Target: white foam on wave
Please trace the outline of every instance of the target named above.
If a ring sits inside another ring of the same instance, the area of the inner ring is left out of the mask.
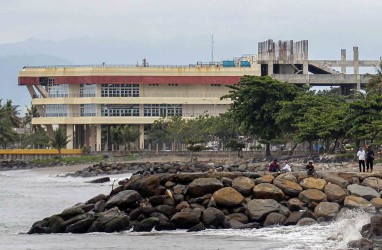
[[[349,241],[361,238],[360,231],[363,225],[369,223],[371,215],[363,211],[349,210],[336,220],[329,223],[324,223],[307,226],[279,226],[257,229],[233,230],[234,229],[224,230],[207,230],[199,233],[203,235],[237,236],[262,239],[273,242],[277,242],[283,246],[270,248],[273,249],[310,249],[314,250],[329,249],[346,249]]]

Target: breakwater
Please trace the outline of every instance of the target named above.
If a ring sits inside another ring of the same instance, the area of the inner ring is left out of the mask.
[[[305,172],[296,172],[284,174],[271,174],[263,172],[217,171],[210,169],[205,172],[173,173],[163,173],[145,174],[140,169],[129,179],[124,180],[109,194],[101,194],[35,223],[28,233],[66,233],[111,232],[126,230],[140,231],[186,229],[192,231],[202,230],[206,228],[232,228],[237,229],[266,227],[276,225],[308,225],[314,223],[325,223],[331,221],[348,209],[360,209],[372,212],[378,212],[382,207],[382,200],[379,192],[382,188],[382,175],[378,173],[319,172],[317,178],[306,176]]]

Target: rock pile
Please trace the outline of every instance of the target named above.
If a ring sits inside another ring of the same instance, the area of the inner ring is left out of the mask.
[[[232,228],[236,229],[265,227],[276,225],[306,225],[333,220],[340,213],[348,209],[361,209],[372,212],[382,208],[382,201],[380,193],[382,189],[382,175],[374,173],[353,174],[349,173],[327,173],[317,178],[309,177],[304,173],[267,174],[235,171],[237,172],[218,172],[165,174],[154,174],[149,176],[135,175],[123,181],[108,195],[100,194],[87,201],[66,209],[62,212],[34,223],[28,233],[67,233],[112,232],[126,230],[141,231],[162,230],[187,229],[191,231],[197,231],[205,229]]]
[[[68,174],[65,176],[80,177],[92,177],[102,175],[121,174],[135,172],[144,176],[147,176],[153,174],[159,174],[168,173],[172,174],[179,173],[206,172],[210,171],[227,172],[251,172],[266,171],[268,170],[269,162],[254,163],[247,161],[234,161],[222,163],[206,162],[201,161],[199,162],[144,162],[122,163],[115,163],[101,162],[88,167],[73,173]],[[345,168],[349,169],[356,165],[352,163],[340,164],[336,163],[330,164],[316,164],[316,169],[319,170],[339,171]],[[292,170],[297,172],[305,169],[305,164],[301,163],[292,163]]]
[[[28,168],[27,163],[24,161],[11,160],[7,161],[1,161],[0,164],[0,171],[15,170],[20,169],[24,169]]]
[[[58,161],[49,163],[50,164],[36,163],[29,162],[18,160],[3,160],[5,161],[0,161],[0,171],[18,170],[27,169],[39,168],[46,167],[51,167],[64,165]]]

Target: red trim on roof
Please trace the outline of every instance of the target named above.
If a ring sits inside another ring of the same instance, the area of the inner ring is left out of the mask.
[[[54,84],[101,84],[105,83],[112,84],[176,84],[219,84],[228,85],[237,84],[242,76],[57,76],[55,77],[49,77],[54,79]],[[19,77],[18,79],[19,85],[34,85],[40,83],[40,77]]]

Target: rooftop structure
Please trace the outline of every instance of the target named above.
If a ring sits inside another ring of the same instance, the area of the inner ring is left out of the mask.
[[[151,140],[145,133],[152,123],[161,117],[179,115],[186,118],[197,117],[206,111],[213,116],[223,113],[229,108],[231,100],[220,100],[221,96],[228,93],[227,85],[237,84],[243,75],[270,75],[276,79],[294,84],[318,86],[327,85],[339,85],[345,94],[353,88],[359,88],[368,81],[359,71],[359,67],[376,67],[380,61],[359,61],[358,56],[358,47],[353,47],[353,60],[346,60],[346,51],[341,49],[341,60],[308,60],[308,41],[280,41],[276,43],[271,40],[259,43],[258,54],[251,54],[220,62],[191,64],[186,66],[160,65],[149,65],[146,60],[140,65],[69,65],[25,66],[19,73],[19,85],[25,85],[41,116],[32,119],[32,123],[46,126],[51,135],[55,124],[62,127],[71,139],[67,149],[89,147],[94,151],[107,150],[111,148],[109,137],[110,127],[119,124],[129,124],[139,127],[141,134],[138,144],[139,149],[151,149]],[[352,74],[346,74],[348,66],[353,68]],[[342,71],[338,72],[331,67],[340,67]]]

